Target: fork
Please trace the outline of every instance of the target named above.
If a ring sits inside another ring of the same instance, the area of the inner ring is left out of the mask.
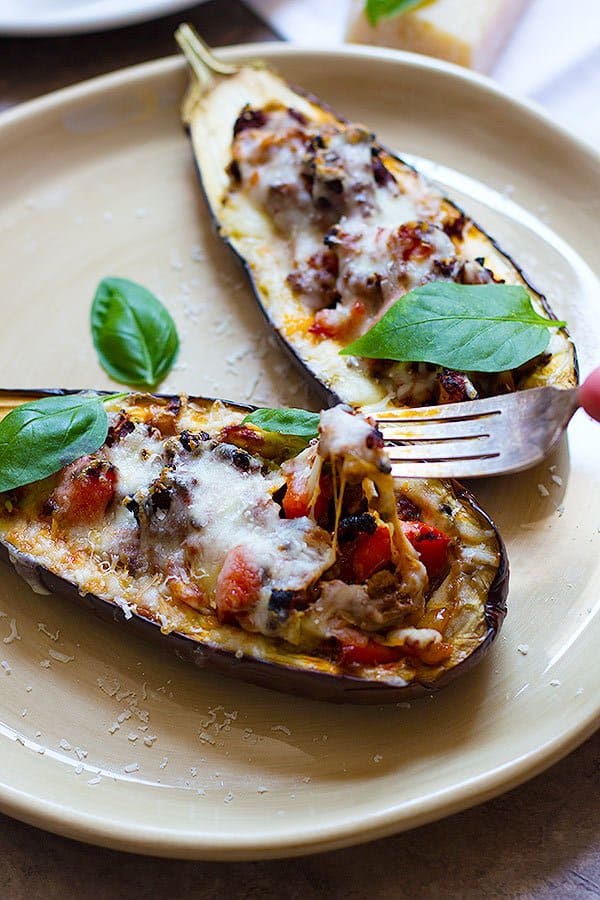
[[[545,458],[556,443],[582,401],[585,408],[590,405],[587,396],[600,389],[600,368],[580,388],[564,389],[549,387],[530,389],[502,396],[432,407],[393,409],[373,416],[384,438],[392,465],[392,474],[396,477],[470,478],[512,473],[534,466]]]

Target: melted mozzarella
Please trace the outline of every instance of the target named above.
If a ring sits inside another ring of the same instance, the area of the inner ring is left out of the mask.
[[[117,488],[117,496],[121,499],[126,496],[133,496],[157,477],[165,464],[163,452],[164,443],[156,434],[150,434],[147,426],[139,422],[130,434],[123,435],[112,447],[106,448],[106,455],[110,463],[116,468],[118,473]]]
[[[314,582],[333,561],[330,538],[308,518],[280,519],[280,508],[272,499],[274,480],[260,472],[242,472],[209,452],[185,461],[177,470],[178,478],[189,490],[190,528],[194,530],[189,539],[199,556],[211,582],[215,580],[227,554],[234,547],[243,546],[255,565],[261,570],[264,585],[287,590],[300,590]]]
[[[361,461],[374,465],[378,468],[389,469],[389,463],[383,449],[373,441],[375,429],[363,416],[357,415],[348,407],[338,405],[321,413],[319,429],[320,438],[319,445],[319,454],[324,458],[342,458],[348,456],[358,457]]]

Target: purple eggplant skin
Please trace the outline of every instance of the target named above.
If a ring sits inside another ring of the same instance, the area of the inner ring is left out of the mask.
[[[76,585],[38,565],[30,558],[0,541],[0,559],[18,568],[20,576],[27,575],[27,581],[36,584],[37,589],[59,594],[90,610],[102,621],[117,623],[128,628],[141,637],[152,640],[175,653],[181,659],[192,662],[195,666],[272,690],[315,700],[366,705],[376,705],[396,703],[436,691],[470,669],[482,660],[498,633],[506,613],[506,598],[508,590],[509,568],[504,544],[499,540],[500,564],[485,605],[485,615],[488,628],[484,640],[464,661],[450,669],[433,682],[414,682],[404,686],[392,685],[345,674],[336,675],[311,671],[243,656],[195,640],[179,632],[163,633],[160,624],[133,611],[129,619],[117,604],[88,593],[82,595]],[[456,495],[472,504],[471,495],[463,489]]]
[[[322,701],[368,705],[391,704],[436,691],[477,664],[484,657],[498,633],[505,616],[509,577],[509,564],[505,545],[492,521],[469,492],[454,480],[451,485],[456,497],[475,511],[495,533],[500,557],[498,569],[489,590],[484,609],[487,631],[482,641],[468,657],[432,681],[413,682],[403,686],[368,679],[345,673],[335,674],[317,672],[247,656],[237,657],[234,651],[224,650],[213,644],[203,643],[179,632],[163,633],[159,623],[132,610],[130,617],[114,602],[89,593],[82,595],[74,583],[45,569],[32,558],[0,539],[0,559],[9,564],[38,592],[57,593],[92,611],[103,621],[114,622],[173,651],[179,658],[190,661],[196,666],[272,690]],[[77,392],[57,389],[45,391],[0,391],[0,403],[3,394],[30,400],[36,397]],[[254,407],[233,403],[237,409],[251,411]]]
[[[320,381],[317,375],[303,358],[284,337],[273,320],[267,308],[263,305],[260,291],[249,263],[224,234],[209,201],[205,190],[201,171],[194,155],[194,165],[202,194],[212,222],[215,234],[226,244],[243,268],[258,306],[269,328],[276,338],[279,345],[300,374],[309,378],[311,385],[326,406],[330,407],[340,403],[349,403],[348,398],[343,398]],[[552,309],[545,295],[538,291],[524,271],[493,237],[479,225],[476,220],[467,216],[459,205],[448,199],[460,214],[469,219],[477,229],[485,235],[493,246],[515,269],[527,287],[537,295],[548,318],[558,322],[558,318]],[[579,363],[576,349],[573,343],[572,348],[572,365],[575,384],[579,384]],[[402,164],[415,169],[386,147],[381,147],[385,152]],[[562,329],[566,335],[571,335],[567,327]],[[185,128],[189,135],[191,129]]]
[[[322,382],[306,360],[297,352],[280,331],[261,299],[261,293],[249,263],[223,232],[216,213],[211,204],[205,187],[203,175],[194,150],[191,126],[184,123],[184,128],[190,141],[194,166],[200,187],[215,233],[229,248],[241,264],[246,274],[257,304],[271,331],[290,360],[303,376],[307,376],[318,395],[328,407],[343,402],[352,404],[352,398],[342,397]],[[529,277],[509,253],[472,217],[467,214],[458,203],[444,195],[443,200],[451,205],[457,213],[483,234],[493,247],[515,270],[523,281],[524,285],[537,296],[547,317],[558,322],[558,317],[552,309],[545,295],[536,288]],[[331,114],[344,124],[351,124],[350,120],[315,95],[296,85],[289,85],[295,92]],[[419,174],[418,169],[388,147],[378,142],[376,146],[386,155],[398,163]],[[579,384],[579,363],[575,346],[572,342],[571,350],[572,354],[571,365],[573,380],[573,386]],[[570,336],[568,328],[564,327],[562,331],[566,336]]]

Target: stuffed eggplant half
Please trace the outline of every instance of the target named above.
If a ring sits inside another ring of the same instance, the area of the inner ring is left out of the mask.
[[[412,693],[433,690],[480,659],[498,631],[505,612],[507,565],[503,545],[491,522],[462,488],[437,481],[394,482],[380,433],[367,418],[343,405],[322,412],[313,440],[266,430],[245,420],[250,410],[215,401],[131,395],[105,401],[109,427],[104,444],[44,479],[0,494],[0,546],[17,571],[37,589],[65,592],[104,615],[154,635],[197,663],[270,688],[327,700],[373,703],[397,701]]]
[[[514,262],[460,209],[415,170],[384,148],[364,126],[349,123],[315,99],[300,93],[267,68],[248,65],[236,69],[218,64],[189,27],[182,26],[177,37],[195,74],[183,110],[204,192],[219,231],[247,266],[258,301],[276,331],[297,360],[324,389],[330,402],[345,401],[356,407],[375,409],[454,402],[550,384],[570,388],[577,382],[574,349],[564,328],[551,328],[546,349],[515,368],[502,371],[460,371],[431,363],[348,355],[339,353],[370,329],[404,294],[433,282],[467,286],[505,284],[526,287],[535,312],[554,318],[546,300],[530,286]]]

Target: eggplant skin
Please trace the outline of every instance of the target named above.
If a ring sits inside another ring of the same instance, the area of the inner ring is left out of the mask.
[[[102,620],[116,623],[175,652],[178,657],[193,662],[196,666],[263,687],[298,696],[339,703],[376,704],[393,703],[437,690],[468,670],[483,658],[499,631],[506,613],[509,568],[505,546],[494,525],[469,492],[457,482],[438,484],[440,493],[428,495],[433,506],[445,500],[455,505],[453,515],[475,523],[479,534],[485,534],[485,547],[494,548],[495,560],[493,569],[488,569],[488,590],[477,595],[477,636],[475,645],[468,636],[462,643],[460,628],[454,639],[461,655],[446,668],[419,666],[409,683],[389,666],[379,666],[355,676],[351,670],[335,665],[325,671],[321,660],[289,647],[284,653],[277,650],[277,643],[263,637],[263,644],[243,643],[229,642],[228,646],[220,645],[218,631],[213,635],[188,633],[174,622],[170,631],[149,614],[83,590],[66,576],[52,571],[14,544],[15,537],[4,536],[0,529],[0,558],[12,565],[19,575],[36,591],[60,594],[92,611]],[[232,404],[227,407],[242,416],[248,408]],[[16,399],[32,399],[30,391]],[[249,635],[236,627],[231,632]]]
[[[318,339],[306,334],[300,324],[306,310],[286,283],[286,276],[294,265],[291,259],[281,266],[282,253],[273,254],[273,247],[286,242],[274,227],[264,228],[270,216],[261,209],[259,230],[254,233],[257,212],[250,200],[243,200],[243,191],[232,191],[226,174],[231,155],[233,124],[240,112],[242,96],[251,107],[262,108],[271,102],[295,106],[314,124],[332,123],[343,128],[350,127],[350,123],[318,98],[286,82],[268,69],[254,70],[244,66],[234,75],[192,84],[183,105],[183,120],[190,137],[199,181],[217,232],[242,263],[259,306],[268,324],[293,362],[309,377],[325,402],[331,405],[342,401],[364,410],[378,409],[390,392],[385,376],[359,375],[348,357],[336,355],[344,343],[338,338]],[[392,175],[420,183],[439,203],[439,215],[467,222],[461,245],[468,259],[483,257],[498,277],[527,289],[538,312],[556,320],[547,298],[535,289],[517,263],[469,216],[454,202],[440,193],[410,165],[381,144],[375,143],[380,159]],[[566,329],[559,329],[553,337],[553,348],[519,372],[515,371],[516,390],[550,385],[562,388],[572,388],[578,383],[578,367],[575,349]],[[209,132],[216,147],[207,147],[205,136]],[[276,265],[282,270],[278,283],[274,273]],[[227,89],[228,82],[237,82],[237,90]],[[392,398],[387,405],[399,405]]]
[[[10,545],[0,542],[0,559],[18,568],[21,578],[27,570],[33,583],[51,594],[59,594],[92,612],[102,621],[116,623],[133,630],[136,635],[151,640],[172,651],[181,659],[193,663],[197,668],[209,670],[271,690],[322,701],[368,705],[391,704],[436,691],[470,669],[483,659],[499,631],[506,613],[506,597],[508,592],[509,568],[505,546],[500,540],[500,561],[496,576],[489,591],[485,607],[487,630],[485,638],[467,659],[450,669],[441,677],[430,683],[424,681],[401,686],[378,681],[371,681],[345,674],[336,675],[321,673],[244,656],[204,643],[178,632],[163,633],[159,623],[132,611],[129,619],[117,604],[89,593],[81,594],[76,585],[42,567]],[[489,521],[465,489],[461,487],[457,496],[473,505]]]

